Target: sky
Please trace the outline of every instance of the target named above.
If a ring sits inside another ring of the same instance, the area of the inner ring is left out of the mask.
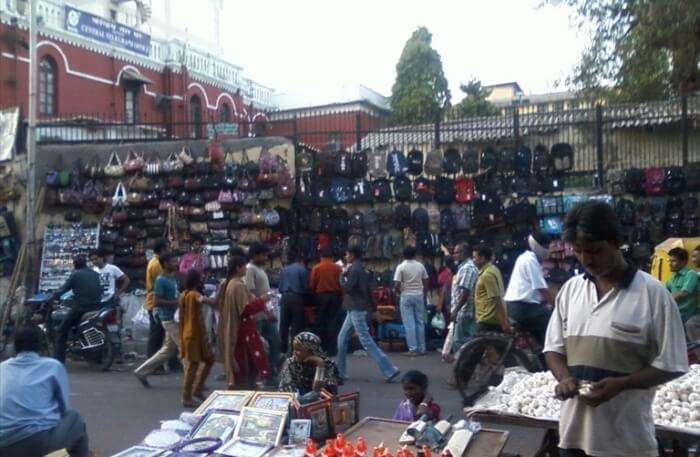
[[[361,84],[389,96],[395,77],[395,67],[406,41],[417,27],[426,26],[433,35],[433,46],[441,56],[444,70],[452,92],[453,104],[461,98],[459,84],[475,77],[487,84],[517,81],[526,93],[541,93],[556,90],[556,81],[566,78],[585,45],[585,38],[574,26],[569,9],[563,6],[538,7],[542,0],[355,0],[262,0],[248,1],[220,0],[224,4],[222,19],[222,45],[225,55],[234,63],[243,67],[246,76],[291,97],[299,104],[318,104],[336,101]],[[214,43],[213,10],[207,0],[171,0],[174,22],[192,34]],[[154,14],[160,15],[163,0],[153,0]]]

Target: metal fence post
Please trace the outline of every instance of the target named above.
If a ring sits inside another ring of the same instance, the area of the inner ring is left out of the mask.
[[[441,141],[440,136],[440,122],[441,121],[437,120],[434,125],[434,147],[436,150],[440,148]]]
[[[513,127],[514,149],[517,151],[520,145],[520,128],[519,111],[518,109],[519,105],[514,106],[512,111],[513,123]]]
[[[683,94],[681,98],[681,122],[682,144],[682,165],[685,166],[688,164],[689,152],[689,137],[688,102],[688,98],[687,94]]]
[[[361,120],[361,114],[359,111],[355,116],[355,133],[356,151],[360,151],[362,148],[362,143]]]
[[[295,147],[295,149],[298,148],[299,139],[298,134],[298,125],[297,116],[298,115],[294,114],[293,121],[293,140]]]
[[[603,110],[602,106],[599,102],[596,106],[596,120],[595,124],[596,144],[596,152],[597,178],[598,184],[602,189],[605,185],[605,179],[603,161],[604,161],[603,138]]]

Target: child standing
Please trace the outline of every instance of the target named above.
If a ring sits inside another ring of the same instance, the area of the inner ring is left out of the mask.
[[[209,303],[213,302],[199,293],[201,285],[201,274],[196,269],[192,269],[187,272],[184,292],[181,297],[180,312],[181,357],[185,364],[182,395],[183,406],[189,407],[197,406],[193,398],[204,400],[203,386],[214,362],[214,355],[210,346],[201,309],[203,303]]]
[[[406,399],[399,404],[392,419],[412,422],[424,415],[428,415],[429,420],[436,421],[440,419],[441,408],[433,402],[432,397],[428,391],[428,377],[423,373],[417,370],[410,370],[402,377],[402,386]]]

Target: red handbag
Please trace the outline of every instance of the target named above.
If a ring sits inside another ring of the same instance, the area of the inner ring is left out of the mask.
[[[133,151],[129,151],[123,165],[124,171],[127,173],[134,173],[141,172],[145,166],[145,161],[142,154],[141,156]]]
[[[467,203],[474,199],[475,195],[475,188],[473,179],[469,177],[464,176],[460,176],[455,179],[455,201],[458,203]]]

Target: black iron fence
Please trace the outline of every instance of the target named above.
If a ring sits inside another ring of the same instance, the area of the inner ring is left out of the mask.
[[[361,108],[343,111],[319,110],[301,110],[294,112],[274,112],[256,116],[255,121],[236,119],[228,122],[206,117],[193,122],[142,118],[135,122],[126,122],[109,116],[82,114],[41,121],[38,125],[39,143],[114,143],[164,141],[180,139],[210,138],[219,135],[241,138],[255,136],[285,136],[297,144],[317,149],[335,148],[360,149],[383,146],[407,149],[418,148],[427,151],[436,148],[456,147],[480,150],[488,146],[498,149],[542,145],[549,147],[557,143],[568,143],[573,147],[575,160],[570,175],[588,176],[599,185],[603,183],[606,170],[661,166],[682,166],[700,160],[700,94],[667,101],[623,104],[601,104],[566,110],[557,110],[544,106],[515,106],[496,116],[464,118],[448,117],[436,123],[402,126],[387,126],[385,119]]]

